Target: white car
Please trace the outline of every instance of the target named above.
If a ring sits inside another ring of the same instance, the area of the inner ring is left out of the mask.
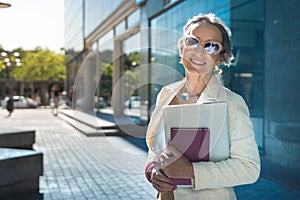
[[[31,98],[27,98],[23,96],[13,96],[14,106],[14,108],[34,108],[38,107],[38,103],[32,99]],[[1,105],[4,108],[6,108],[7,102],[9,98],[10,97],[6,97],[2,100]]]
[[[66,96],[59,96],[58,99],[58,106],[62,106],[63,107],[67,106],[67,103]],[[50,104],[49,102],[50,107],[54,107],[54,99],[52,98],[50,98]]]
[[[125,107],[128,107],[129,109],[134,108],[140,108],[141,104],[140,96],[131,96],[129,100],[125,101]]]

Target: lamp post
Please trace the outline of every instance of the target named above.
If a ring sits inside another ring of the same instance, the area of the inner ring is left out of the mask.
[[[6,78],[8,82],[8,90],[10,95],[12,92],[12,86],[11,82],[12,82],[14,78],[12,74],[13,69],[16,67],[21,67],[22,65],[22,61],[20,55],[21,54],[17,51],[10,51],[2,50],[0,54],[0,59],[4,65],[6,74],[4,77],[2,74],[3,78]],[[1,73],[1,69],[0,71]]]
[[[6,8],[11,7],[11,4],[7,3],[0,2],[0,8]]]

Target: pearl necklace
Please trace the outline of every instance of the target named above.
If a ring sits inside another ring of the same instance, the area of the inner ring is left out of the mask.
[[[186,101],[185,102],[192,98],[193,98],[197,97],[201,95],[201,93],[194,95],[189,95],[189,93],[185,92],[181,94],[181,97],[182,101]]]

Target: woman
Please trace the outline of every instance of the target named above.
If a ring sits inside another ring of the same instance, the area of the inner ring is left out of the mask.
[[[52,96],[54,105],[53,104],[52,110],[52,114],[56,116],[57,116],[58,113],[59,99],[60,92],[59,87],[57,84],[54,84],[51,89],[52,90],[51,95]]]
[[[10,95],[6,105],[6,108],[9,113],[9,115],[7,116],[11,116],[11,115],[14,110],[14,102],[12,94],[11,97]]]
[[[181,61],[185,69],[186,77],[184,80],[174,83],[163,88],[158,95],[156,106],[150,121],[147,132],[147,143],[149,150],[145,168],[146,177],[157,191],[159,199],[236,199],[233,187],[239,185],[253,183],[258,179],[260,172],[260,163],[258,150],[248,109],[243,99],[238,95],[226,88],[221,84],[218,72],[220,71],[219,65],[223,63],[227,65],[231,64],[232,57],[231,44],[230,38],[231,34],[229,30],[221,20],[213,14],[199,14],[188,21],[183,29],[184,33],[178,44]],[[201,103],[207,101],[226,101],[228,105],[229,133],[230,141],[230,152],[229,159],[218,162],[191,162],[173,146],[168,144],[165,150],[164,133],[162,121],[162,108],[167,105]],[[192,186],[189,188],[178,188],[173,183],[172,178],[188,178],[192,180]]]

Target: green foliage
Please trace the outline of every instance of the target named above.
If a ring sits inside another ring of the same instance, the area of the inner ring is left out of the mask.
[[[99,55],[100,67],[102,73],[103,71],[103,73],[100,78],[99,87],[99,92],[100,96],[106,96],[110,94],[111,93],[112,83],[112,75],[113,71],[112,58],[112,53],[114,53],[110,50],[103,50],[105,51],[101,51]]]
[[[101,70],[103,71],[103,75],[106,77],[112,77],[113,69],[113,65],[109,63],[101,63]]]
[[[6,75],[5,70],[6,72],[6,67],[3,60],[0,60],[0,78],[4,78]]]
[[[131,65],[133,62],[137,65],[141,64],[140,63],[140,52],[134,52],[130,54],[129,53],[128,58],[131,62]]]
[[[125,64],[124,62],[125,67],[124,80],[126,89],[125,90],[125,98],[128,99],[132,95],[138,95],[138,89],[137,91],[138,86],[140,83],[140,66],[139,68],[140,62],[140,52],[133,52],[128,55],[125,55]]]
[[[105,50],[101,52],[100,51],[99,58],[100,64],[100,68],[103,73],[104,76],[108,77],[112,77],[112,72],[113,68],[112,63],[112,51],[110,50]]]
[[[48,50],[44,50],[40,48],[36,48],[35,50],[31,51],[26,51],[23,56],[22,61],[22,67],[15,67],[13,71],[14,77],[16,80],[35,81],[53,81],[66,79],[65,78],[64,55],[55,53]]]

